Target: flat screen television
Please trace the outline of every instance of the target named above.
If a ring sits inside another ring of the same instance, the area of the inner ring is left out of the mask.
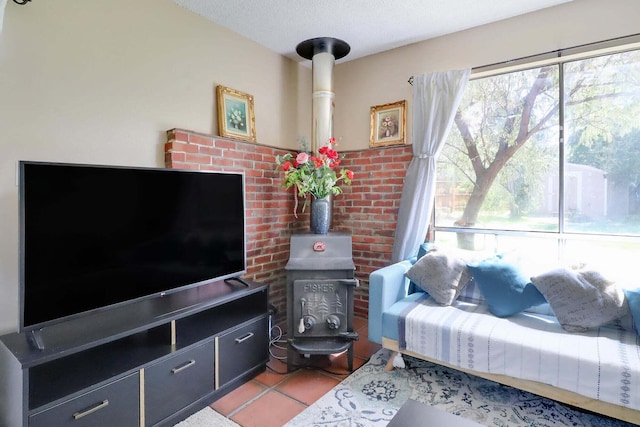
[[[246,272],[244,175],[240,173],[227,173],[148,168],[68,164],[22,161],[19,165],[20,247],[20,330],[33,331],[54,323],[93,311],[242,275]]]

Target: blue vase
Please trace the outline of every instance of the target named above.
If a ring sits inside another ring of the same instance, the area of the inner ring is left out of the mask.
[[[313,198],[311,202],[310,219],[310,228],[312,233],[317,234],[327,234],[331,223],[331,201],[329,197],[319,199]]]

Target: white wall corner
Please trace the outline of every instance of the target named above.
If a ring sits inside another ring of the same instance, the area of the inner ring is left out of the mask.
[[[0,0],[0,32],[2,31],[3,21],[4,16],[4,12],[7,2],[7,0]]]

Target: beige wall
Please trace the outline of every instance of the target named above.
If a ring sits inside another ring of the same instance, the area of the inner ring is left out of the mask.
[[[18,314],[18,194],[16,184],[16,161],[32,160],[162,167],[165,130],[178,127],[208,134],[217,134],[215,87],[220,84],[251,94],[255,97],[256,128],[258,143],[268,145],[296,147],[299,132],[298,123],[307,123],[310,130],[310,92],[300,111],[308,116],[298,121],[299,84],[310,84],[310,70],[207,21],[167,0],[64,0],[48,1],[33,1],[22,7],[10,1],[6,6],[0,44],[0,332],[16,329]]]
[[[476,67],[600,41],[640,33],[640,0],[575,0],[569,3],[461,32],[337,65],[335,79],[336,102],[334,128],[337,137],[342,139],[342,146],[352,149],[364,149],[368,147],[370,136],[370,107],[404,99],[409,100],[407,134],[411,142],[411,86],[406,82],[411,75],[427,72]]]
[[[258,143],[296,149],[298,136],[310,136],[311,71],[178,7],[169,0],[62,0],[50,1],[42,0],[19,6],[10,1],[6,6],[0,47],[0,333],[17,327],[18,291],[18,197],[15,179],[16,163],[19,159],[147,166],[162,166],[165,130],[178,127],[209,134],[217,134],[214,88],[219,83],[254,95]],[[577,0],[565,5],[339,65],[335,69],[336,102],[334,128],[337,136],[342,138],[341,151],[368,148],[370,106],[411,98],[411,88],[407,83],[408,76],[428,71],[471,67],[639,32],[640,1],[634,0]]]

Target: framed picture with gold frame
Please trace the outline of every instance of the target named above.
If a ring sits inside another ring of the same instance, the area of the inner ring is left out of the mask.
[[[216,86],[218,117],[219,136],[254,142],[256,141],[254,106],[254,99],[251,95],[220,85]]]
[[[406,143],[406,100],[371,107],[371,125],[370,147],[376,147],[392,145],[401,145]]]

